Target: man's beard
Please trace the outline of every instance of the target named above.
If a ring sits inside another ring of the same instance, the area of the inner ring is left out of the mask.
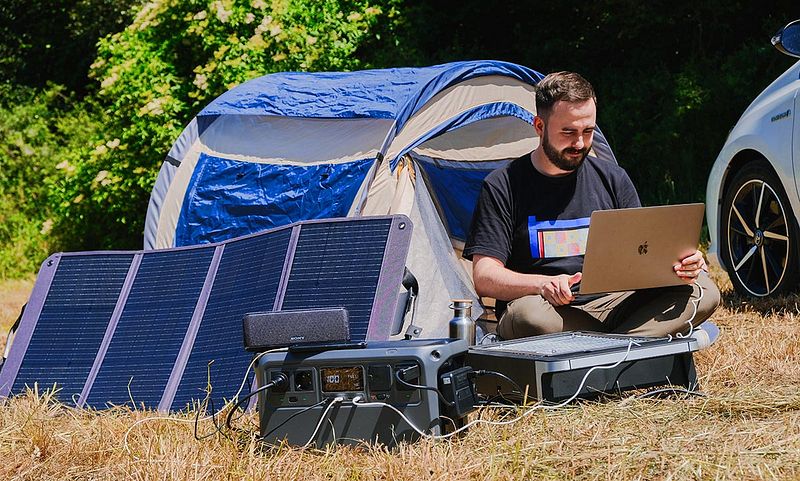
[[[582,149],[567,148],[561,151],[556,150],[553,145],[549,143],[546,131],[542,137],[542,144],[543,150],[547,157],[555,166],[564,171],[574,171],[583,163],[591,147],[589,144]],[[578,157],[567,157],[567,154],[575,154],[577,153],[583,154]]]

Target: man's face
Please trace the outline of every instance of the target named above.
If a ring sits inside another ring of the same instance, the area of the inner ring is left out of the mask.
[[[537,132],[540,136],[544,153],[555,166],[564,171],[573,171],[581,165],[591,148],[596,122],[596,108],[594,100],[576,103],[561,101],[556,102],[546,118],[537,116],[534,122]]]

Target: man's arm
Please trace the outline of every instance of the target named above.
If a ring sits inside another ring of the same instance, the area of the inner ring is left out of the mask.
[[[475,254],[473,258],[473,280],[478,296],[486,296],[505,301],[513,300],[528,295],[541,295],[554,306],[567,305],[575,299],[569,287],[580,281],[581,276],[580,272],[571,276],[566,274],[554,276],[531,274],[523,274],[507,269],[500,260],[492,257]]]

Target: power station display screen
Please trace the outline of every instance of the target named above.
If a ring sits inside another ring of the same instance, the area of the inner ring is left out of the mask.
[[[322,392],[346,392],[363,391],[364,387],[363,374],[362,368],[358,366],[348,367],[324,368],[320,369],[322,384]]]

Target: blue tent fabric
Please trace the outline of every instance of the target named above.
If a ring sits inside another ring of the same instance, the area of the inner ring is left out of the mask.
[[[451,96],[445,102],[465,102],[461,106],[444,103],[439,117],[432,116],[439,124],[412,130],[416,138],[403,138],[403,146],[393,142],[411,118],[423,108],[437,109],[431,101],[447,89],[469,80],[487,76],[497,76],[534,86],[544,75],[523,66],[501,61],[472,60],[425,67],[380,69],[351,72],[290,72],[270,74],[248,81],[226,92],[205,107],[176,142],[167,159],[170,168],[162,169],[153,192],[144,236],[147,249],[162,244],[179,246],[217,241],[302,220],[359,214],[369,188],[364,189],[359,205],[353,205],[360,189],[386,166],[393,173],[403,155],[410,155],[422,170],[450,238],[464,240],[483,177],[506,162],[501,142],[495,156],[463,162],[425,157],[424,144],[437,137],[470,126],[459,139],[458,148],[490,147],[493,136],[473,138],[471,132],[482,131],[479,121],[498,127],[493,121],[511,117],[530,125],[534,122],[530,97],[523,105],[512,100],[520,97],[485,95],[481,101]],[[361,137],[350,154],[344,149],[336,149],[335,160],[325,160],[326,145],[349,146],[353,139],[329,134],[339,125],[356,121],[380,127]],[[267,126],[280,124],[283,119],[307,120],[326,136],[303,138]],[[238,122],[251,126],[264,122],[263,134],[255,128],[248,132],[248,150],[237,151]],[[599,128],[594,146],[599,158],[616,161]],[[197,160],[190,174],[176,177],[182,181],[177,189],[169,190],[185,157]],[[297,150],[273,152],[275,145],[297,145]],[[493,80],[473,84],[486,90],[495,88]],[[510,85],[506,80],[499,80],[497,87]],[[167,204],[163,200],[171,194],[175,197]],[[156,236],[162,226],[168,234]],[[237,160],[251,157],[261,159],[255,161]],[[224,139],[230,142],[215,143],[213,139]],[[524,127],[517,135],[526,136]]]
[[[302,220],[345,217],[374,160],[368,159],[338,164],[322,164],[305,166],[264,164],[232,160],[201,153],[186,194],[176,228],[175,247],[215,242],[288,224]]]
[[[508,77],[533,85],[543,77],[539,72],[507,62],[481,60],[458,62],[420,68],[397,68],[348,72],[290,72],[267,75],[239,85],[214,100],[198,114],[192,139],[204,133],[221,117],[235,115],[321,119],[393,119],[377,158],[381,158],[390,141],[413,115],[437,94],[449,87],[469,79],[492,75]],[[173,245],[180,246],[217,241],[306,219],[345,216],[375,159],[365,159],[351,163],[303,165],[256,163],[238,161],[201,153],[188,185],[177,221]],[[458,114],[420,136],[389,160],[389,166],[393,171],[400,157],[429,139],[485,119],[510,116],[532,124],[533,114],[518,105],[508,102],[495,102],[474,107]],[[458,182],[463,185],[461,191],[478,189],[488,166],[480,171],[455,173],[456,180],[433,174],[431,178],[453,237],[464,238],[472,208],[469,204],[473,197],[455,198],[446,188],[449,183]],[[329,181],[319,180],[326,175]]]
[[[411,115],[435,95],[455,83],[477,77],[491,75],[502,75],[533,84],[542,78],[541,74],[528,68],[507,62],[495,61],[463,61],[422,68],[400,68],[369,70],[354,72],[322,72],[316,73],[292,72],[271,74],[244,83],[223,94],[202,110],[197,117],[225,115],[267,115],[314,118],[375,118],[396,120],[396,130],[399,131]]]
[[[427,179],[437,203],[449,234],[455,239],[465,242],[473,213],[478,200],[483,180],[493,169],[460,169],[424,161],[419,163]]]

